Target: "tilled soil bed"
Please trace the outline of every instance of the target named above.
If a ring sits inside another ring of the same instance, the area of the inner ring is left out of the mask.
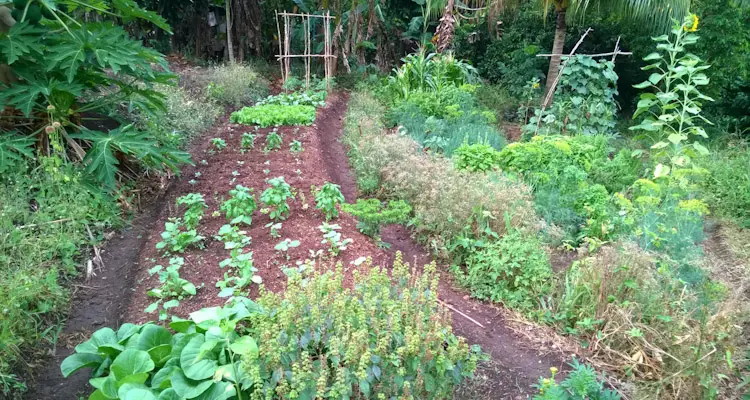
[[[356,201],[356,186],[349,169],[345,147],[339,142],[348,95],[334,92],[327,100],[327,106],[319,109],[316,123],[309,127],[282,127],[277,130],[284,137],[281,150],[264,152],[265,140],[271,128],[255,130],[251,127],[228,123],[227,119],[203,135],[191,151],[196,165],[184,169],[181,176],[145,217],[147,229],[134,229],[123,233],[120,240],[110,244],[105,254],[119,257],[106,265],[119,268],[118,274],[104,273],[92,283],[92,290],[79,293],[68,324],[66,334],[81,333],[79,339],[58,348],[54,359],[41,375],[31,398],[77,399],[77,395],[86,391],[86,372],[80,372],[66,381],[60,377],[59,364],[75,345],[96,329],[125,322],[143,323],[157,318],[156,314],[147,314],[143,311],[154,299],[147,296],[147,290],[159,286],[158,277],[149,275],[148,270],[157,264],[168,265],[169,259],[156,247],[168,218],[181,216],[175,205],[176,198],[189,193],[202,193],[208,206],[197,232],[206,237],[203,249],[192,248],[179,255],[186,260],[179,275],[200,287],[197,295],[183,300],[169,312],[183,317],[200,308],[224,304],[215,283],[224,277],[226,270],[219,267],[219,263],[230,255],[222,243],[214,238],[220,227],[227,223],[223,213],[218,212],[221,202],[237,184],[253,189],[257,198],[268,186],[266,179],[282,176],[296,191],[288,219],[282,222],[281,238],[272,238],[265,226],[272,220],[256,210],[251,227],[242,227],[252,239],[249,249],[265,287],[272,291],[283,291],[287,279],[281,269],[311,257],[309,252],[326,248],[318,228],[325,220],[321,212],[315,209],[313,186],[319,187],[326,182],[339,183],[348,202]],[[453,285],[447,272],[442,272],[440,298],[453,312],[453,327],[456,334],[466,337],[471,344],[479,344],[492,360],[481,368],[475,381],[457,391],[456,399],[523,399],[534,392],[530,386],[541,376],[548,376],[550,367],[562,368],[566,358],[553,342],[536,341],[532,344],[510,327],[504,310],[470,299],[465,292]],[[397,251],[403,252],[404,260],[422,265],[433,260],[432,256],[413,240],[406,229],[400,226],[384,227],[382,240],[392,245],[389,249],[382,249],[370,238],[358,232],[355,217],[342,213],[339,219],[331,222],[341,225],[342,238],[350,238],[354,241],[337,258],[349,272],[355,268],[354,261],[362,257],[371,257],[376,265],[389,266]],[[94,297],[107,306],[108,316],[97,319],[80,319],[91,305],[80,299]],[[300,246],[289,250],[289,259],[273,247],[285,238],[300,241]],[[255,149],[242,152],[241,139],[244,132],[256,133]],[[288,146],[293,140],[301,141],[304,151],[293,155]],[[211,144],[211,138],[222,138],[228,147],[217,151]],[[117,279],[116,288],[105,286],[97,291],[97,279],[99,284],[109,279]],[[247,295],[252,298],[258,295],[258,287],[254,284]],[[524,336],[534,336],[535,331],[530,329]],[[351,274],[347,273],[345,284],[350,284]],[[119,243],[127,243],[127,248],[117,248]]]

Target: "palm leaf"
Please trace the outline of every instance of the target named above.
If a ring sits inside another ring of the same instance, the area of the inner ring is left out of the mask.
[[[673,24],[673,20],[682,21],[689,11],[690,7],[690,0],[571,0],[567,12],[567,18],[582,20],[589,12],[614,14],[624,20],[649,26],[658,31],[667,31]],[[750,0],[738,0],[746,2],[750,3]]]

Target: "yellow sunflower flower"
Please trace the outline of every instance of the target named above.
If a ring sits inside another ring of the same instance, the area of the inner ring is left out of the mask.
[[[695,14],[693,14],[692,17],[693,19],[692,24],[689,28],[686,24],[684,27],[685,32],[686,31],[693,32],[697,31],[699,24],[699,17]]]

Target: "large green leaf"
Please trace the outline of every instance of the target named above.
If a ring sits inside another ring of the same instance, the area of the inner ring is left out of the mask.
[[[32,159],[34,158],[33,146],[35,142],[34,138],[31,136],[23,136],[19,135],[14,131],[9,132],[0,133],[0,173],[8,171],[18,162],[23,161],[24,157]]]
[[[131,375],[145,373],[152,371],[155,367],[155,365],[148,353],[141,350],[131,349],[127,349],[120,354],[113,362],[110,368],[111,373],[119,380]]]
[[[40,36],[45,30],[37,28],[25,22],[21,22],[13,25],[8,32],[4,34],[0,33],[0,54],[5,64],[11,65],[16,62],[19,58],[27,54],[34,52],[41,54],[43,47],[40,40]]]
[[[109,326],[96,331],[89,340],[80,344],[75,347],[75,351],[78,353],[98,353],[100,346],[108,344],[118,344],[117,334]]]
[[[113,0],[111,5],[116,9],[126,22],[136,19],[142,19],[150,22],[169,33],[172,33],[171,29],[166,20],[156,13],[144,10],[138,6],[136,2],[132,0]]]
[[[183,349],[180,356],[180,364],[186,376],[191,379],[196,380],[206,379],[213,376],[216,370],[217,362],[214,355],[209,352],[202,351],[202,347],[206,341],[204,335],[197,335],[191,339]]]
[[[192,399],[200,395],[211,387],[213,383],[212,379],[202,380],[193,380],[186,377],[183,371],[178,370],[172,377],[171,381],[173,389],[180,398]]]
[[[101,364],[106,359],[102,355],[91,353],[76,353],[64,359],[60,366],[63,377],[67,377],[81,368],[91,367],[92,368]]]
[[[147,351],[158,346],[165,345],[171,345],[172,339],[172,334],[166,328],[152,324],[147,324],[142,328],[138,343],[138,349]]]
[[[236,391],[235,386],[231,384],[223,381],[219,381],[214,383],[209,389],[205,391],[200,395],[194,398],[197,400],[225,400],[230,398],[236,395]]]

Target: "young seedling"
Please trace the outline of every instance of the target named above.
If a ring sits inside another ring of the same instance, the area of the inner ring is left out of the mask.
[[[241,185],[237,185],[235,188],[229,191],[230,198],[223,202],[220,208],[226,215],[227,220],[232,224],[236,224],[243,223],[247,225],[251,225],[253,212],[258,208],[252,188],[247,188]]]
[[[177,198],[176,203],[178,207],[184,206],[185,210],[183,214],[183,219],[184,224],[187,229],[193,229],[197,228],[204,214],[204,212],[207,207],[204,197],[199,193],[190,193],[188,194]]]
[[[299,240],[291,240],[287,238],[275,245],[275,250],[282,252],[284,255],[286,260],[289,261],[290,259],[289,250],[297,247],[301,244]]]
[[[272,221],[277,221],[284,220],[288,217],[290,208],[287,202],[289,198],[293,199],[294,197],[291,191],[291,186],[285,182],[284,177],[279,177],[267,180],[270,187],[261,194],[260,200],[266,207]]]
[[[247,150],[253,149],[255,145],[255,141],[256,135],[248,132],[244,133],[243,134],[241,140],[241,148],[243,152]]]
[[[267,152],[280,149],[282,145],[282,137],[275,131],[268,133],[266,140],[266,145],[264,149]]]
[[[157,265],[148,271],[150,276],[158,274],[161,286],[147,291],[148,296],[157,298],[158,300],[148,306],[143,312],[152,313],[162,306],[159,312],[159,319],[164,320],[168,317],[167,310],[179,305],[179,301],[188,296],[193,296],[197,293],[197,289],[195,285],[185,279],[180,277],[179,270],[184,264],[184,259],[181,257],[174,257],[170,259],[169,265],[166,269],[161,265]]]
[[[296,154],[300,153],[304,151],[303,146],[301,142],[297,140],[293,140],[290,144],[290,151],[291,153]]]
[[[319,230],[324,234],[323,237],[322,244],[328,244],[330,254],[335,257],[339,255],[341,251],[346,250],[348,245],[354,241],[350,238],[342,239],[342,234],[338,231],[342,228],[337,224],[329,224],[324,222],[323,224],[319,226]]]
[[[223,139],[219,138],[213,138],[212,140],[211,138],[211,143],[216,150],[220,151],[224,149],[227,145],[225,141]]]
[[[340,190],[340,186],[329,182],[326,182],[318,191],[313,190],[315,193],[316,208],[320,210],[324,214],[326,221],[339,217],[339,212],[336,206],[344,202],[344,197]]]
[[[246,235],[247,231],[241,231],[237,226],[233,225],[225,224],[220,229],[215,239],[223,242],[225,250],[231,250],[244,247],[250,244],[251,238]]]
[[[231,267],[238,276],[231,276],[229,272],[224,274],[224,279],[217,282],[216,287],[221,289],[218,297],[226,297],[233,296],[252,283],[261,284],[263,279],[260,276],[255,274],[257,271],[253,264],[253,252],[243,253],[241,249],[233,249],[230,258],[223,260],[220,264],[220,268]]]
[[[197,245],[200,247],[204,237],[200,235],[198,235],[196,229],[182,230],[182,223],[178,218],[173,218],[165,223],[165,230],[161,235],[162,240],[156,244],[156,249],[167,249],[168,252],[177,253],[183,253],[185,249],[193,245]]]
[[[264,226],[269,229],[269,233],[272,238],[278,238],[280,237],[280,233],[279,231],[282,227],[282,223],[278,222],[279,223],[270,222]]]

